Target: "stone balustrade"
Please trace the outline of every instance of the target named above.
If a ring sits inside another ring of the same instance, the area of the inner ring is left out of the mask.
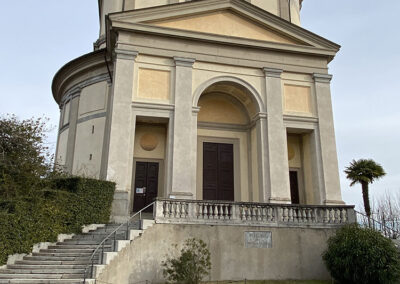
[[[155,223],[192,224],[238,225],[273,226],[285,226],[326,227],[337,226],[349,223],[355,223],[356,221],[354,206],[326,206],[304,205],[273,204],[261,203],[238,202],[218,201],[186,200],[174,199],[157,199],[154,208]]]

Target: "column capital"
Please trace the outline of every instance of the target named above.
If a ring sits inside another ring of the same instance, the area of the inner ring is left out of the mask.
[[[284,70],[275,68],[270,68],[264,67],[263,70],[266,78],[267,77],[281,78],[281,73],[282,75],[283,71]]]
[[[138,52],[136,51],[128,50],[119,48],[115,48],[114,51],[114,56],[118,59],[135,60],[136,56],[137,58]]]
[[[195,116],[196,115],[199,113],[200,109],[200,107],[198,107],[192,106],[192,112]]]
[[[256,113],[252,118],[252,121],[255,121],[263,119],[267,119],[267,113],[265,112],[258,112],[260,113]]]
[[[175,61],[175,65],[177,66],[192,67],[194,63],[196,60],[193,58],[176,57],[173,57],[174,61]]]
[[[331,80],[333,76],[329,74],[323,74],[317,73],[313,73],[313,78],[315,82],[326,83],[330,83]]]

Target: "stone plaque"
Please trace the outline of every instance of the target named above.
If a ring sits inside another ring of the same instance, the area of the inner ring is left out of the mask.
[[[245,232],[245,247],[248,248],[272,248],[272,232],[268,231],[253,231],[251,232]]]

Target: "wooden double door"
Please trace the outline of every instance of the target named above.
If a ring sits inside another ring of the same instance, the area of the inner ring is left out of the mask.
[[[146,206],[154,201],[158,194],[158,183],[159,163],[149,162],[136,162],[135,180],[134,191],[134,200],[133,211],[136,212],[140,210]],[[144,211],[151,212],[154,208],[150,208]]]
[[[233,148],[233,144],[217,143],[213,143],[203,142],[203,200],[219,200],[234,201],[234,169]]]

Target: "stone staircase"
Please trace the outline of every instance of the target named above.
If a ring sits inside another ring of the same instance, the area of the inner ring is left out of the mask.
[[[102,241],[105,238],[117,228],[121,224],[107,224],[107,225],[80,235],[76,235],[69,239],[50,246],[46,249],[42,249],[38,252],[34,252],[30,255],[26,256],[20,261],[16,261],[15,264],[9,265],[4,269],[0,269],[0,284],[7,283],[55,283],[82,284],[84,281],[84,272],[86,267],[91,267],[90,258],[96,248]],[[140,237],[143,231],[155,222],[152,220],[140,220],[142,221],[131,222],[129,228],[125,225],[117,232],[114,243],[114,237],[104,243],[104,255],[101,248],[94,258],[94,275],[98,275],[102,268],[111,261],[111,259],[117,255],[120,250],[131,242],[135,237]],[[86,279],[86,283],[95,283],[95,279],[90,279]],[[91,276],[88,271],[88,278]],[[127,228],[129,231],[127,235]]]

